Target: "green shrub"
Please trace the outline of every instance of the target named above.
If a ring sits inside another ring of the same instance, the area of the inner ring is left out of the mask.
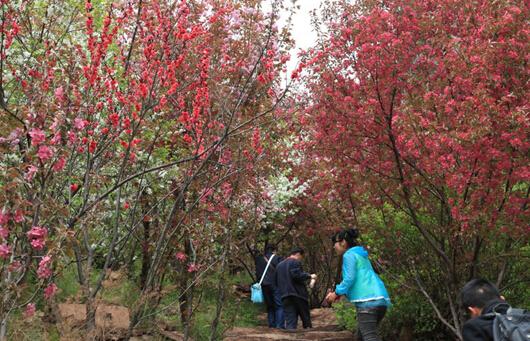
[[[339,301],[333,305],[333,308],[337,317],[338,322],[341,327],[349,331],[355,332],[357,328],[356,311],[355,306],[348,302],[343,301]]]

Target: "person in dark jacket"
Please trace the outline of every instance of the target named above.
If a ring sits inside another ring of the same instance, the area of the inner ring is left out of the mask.
[[[276,268],[276,283],[280,291],[284,310],[286,329],[297,329],[298,316],[300,316],[304,328],[312,328],[309,306],[309,297],[306,286],[306,281],[312,279],[316,279],[316,275],[307,273],[303,271],[301,263],[304,254],[304,250],[300,248],[294,248],[290,253],[288,258],[281,262]]]
[[[260,280],[265,270],[268,261],[272,258],[270,265],[266,272],[261,286],[265,303],[267,308],[268,324],[270,328],[277,328],[284,329],[285,322],[281,296],[275,282],[276,272],[276,267],[283,259],[283,258],[275,254],[275,247],[269,244],[265,248],[264,255],[259,255],[255,257],[256,275],[258,281]]]
[[[508,304],[500,294],[496,286],[487,280],[483,279],[474,279],[465,284],[461,292],[461,301],[464,308],[470,314],[471,318],[463,326],[462,335],[464,341],[493,341],[493,328],[494,312],[505,314],[509,306]]]

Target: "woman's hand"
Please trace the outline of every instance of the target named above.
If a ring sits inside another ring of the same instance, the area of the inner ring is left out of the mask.
[[[333,292],[331,292],[327,294],[326,299],[330,304],[336,301],[339,297],[336,293],[332,291]]]

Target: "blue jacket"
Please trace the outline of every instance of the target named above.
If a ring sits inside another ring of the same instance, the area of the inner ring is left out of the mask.
[[[335,293],[338,295],[346,295],[349,300],[357,306],[364,306],[372,304],[377,305],[390,305],[390,301],[389,296],[383,282],[375,272],[368,258],[368,253],[362,246],[357,246],[349,249],[343,254],[342,275],[342,282],[336,286]]]

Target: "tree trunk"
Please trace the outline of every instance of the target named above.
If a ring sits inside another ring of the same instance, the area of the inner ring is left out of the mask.
[[[96,312],[95,299],[89,294],[85,297],[87,297],[86,306],[86,330],[87,340],[91,340],[96,339],[96,333],[95,316]]]
[[[179,277],[179,283],[181,294],[179,298],[179,302],[181,322],[184,327],[187,328],[189,311],[191,308],[191,302],[189,302],[189,296],[187,293],[189,278],[188,273],[184,267],[182,273]],[[192,259],[192,252],[191,241],[186,235],[185,240],[185,244],[184,249],[187,259]]]
[[[225,294],[226,282],[225,278],[225,274],[226,256],[229,246],[230,245],[226,245],[222,257],[220,272],[220,276],[218,284],[218,294],[216,308],[216,314],[211,326],[211,330],[210,341],[214,341],[218,339],[218,328],[226,295]]]
[[[4,315],[6,316],[3,316],[1,321],[0,324],[0,341],[7,341],[7,314]]]
[[[145,287],[149,270],[151,259],[149,250],[150,238],[150,221],[143,221],[144,232],[142,246],[142,265],[140,277],[140,287],[142,290],[146,288]]]

